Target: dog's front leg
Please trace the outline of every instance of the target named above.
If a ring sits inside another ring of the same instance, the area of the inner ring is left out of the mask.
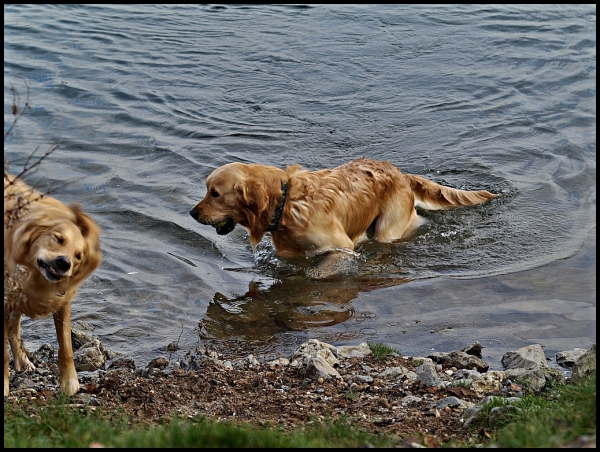
[[[4,395],[6,398],[9,394],[9,387],[10,383],[9,376],[9,364],[8,341],[9,314],[5,308],[4,317]]]
[[[59,348],[58,354],[60,385],[60,391],[67,395],[72,395],[78,392],[80,387],[77,374],[74,363],[71,336],[71,308],[70,303],[66,303],[65,305],[53,314]]]
[[[353,252],[348,249],[347,251],[335,250],[327,251],[317,267],[312,267],[306,270],[307,276],[314,279],[326,279],[348,273],[350,269],[349,264],[353,258]]]

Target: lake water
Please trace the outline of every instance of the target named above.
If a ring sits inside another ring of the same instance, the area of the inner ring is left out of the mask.
[[[459,349],[476,340],[482,342],[484,359],[497,369],[504,352],[539,342],[551,359],[556,351],[591,347],[596,335],[596,5],[545,5],[523,6],[454,5],[186,6],[155,5],[4,5],[4,130],[11,124],[12,85],[25,97],[30,85],[30,107],[3,143],[11,171],[18,172],[35,148],[39,156],[55,142],[60,146],[26,181],[43,190],[70,182],[54,194],[65,202],[80,202],[102,227],[103,264],[82,287],[73,305],[73,319],[90,322],[106,348],[134,357],[139,366],[166,352],[167,343],[179,342],[179,356],[199,345],[233,353],[254,353],[260,360],[288,354],[311,337],[339,345],[381,341],[410,356]],[[283,167],[297,162],[312,170],[335,166],[362,156],[390,161],[404,170],[457,188],[487,189],[503,196],[483,205],[443,212],[423,212],[429,221],[413,238],[397,244],[365,243],[347,274],[333,281],[312,281],[305,276],[306,262],[280,260],[267,236],[254,255],[242,226],[223,238],[191,218],[188,212],[205,194],[205,178],[219,165],[234,161],[253,162]],[[24,321],[23,336],[30,349],[55,339],[52,320]]]

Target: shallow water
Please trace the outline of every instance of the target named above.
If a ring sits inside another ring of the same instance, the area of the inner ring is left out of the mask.
[[[74,319],[90,322],[107,348],[133,356],[140,365],[165,352],[166,344],[179,341],[181,354],[200,343],[266,357],[286,353],[310,337],[340,344],[381,341],[411,355],[462,348],[475,339],[484,345],[484,356],[497,368],[503,352],[535,342],[542,344],[550,358],[558,350],[589,346],[595,341],[596,121],[596,17],[594,5],[493,6],[327,5],[315,6],[5,5],[5,132],[10,123],[11,84],[25,97],[24,79],[29,81],[31,106],[5,141],[5,157],[16,172],[35,148],[40,156],[56,139],[60,147],[26,181],[42,189],[70,182],[55,194],[65,202],[79,201],[103,228],[104,263],[84,285],[73,307]],[[487,204],[445,212],[422,212],[429,222],[412,238],[400,244],[365,243],[341,279],[313,282],[303,273],[312,261],[278,259],[267,236],[254,256],[241,226],[224,238],[193,220],[187,212],[205,193],[204,179],[214,168],[232,161],[254,162],[278,166],[299,163],[311,170],[335,166],[362,155],[391,162],[406,171],[458,188],[487,189],[503,196]],[[24,336],[30,347],[54,339],[51,321],[24,322]]]

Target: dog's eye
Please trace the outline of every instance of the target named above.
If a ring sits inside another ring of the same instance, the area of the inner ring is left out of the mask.
[[[215,198],[219,197],[219,193],[216,190],[212,189],[210,195],[211,193],[211,197]]]
[[[64,243],[64,238],[58,235],[55,235],[54,237],[56,241],[59,245],[63,245]]]
[[[77,260],[81,260],[82,258],[82,253],[77,253],[76,252],[75,257]]]

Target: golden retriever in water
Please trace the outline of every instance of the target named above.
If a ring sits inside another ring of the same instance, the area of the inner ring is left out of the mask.
[[[313,276],[326,277],[335,272],[334,263],[344,255],[343,250],[352,250],[369,235],[382,242],[390,242],[405,238],[415,231],[424,220],[416,214],[415,206],[433,210],[474,205],[485,202],[498,196],[485,190],[467,191],[443,186],[422,177],[403,173],[391,163],[367,159],[363,157],[335,168],[310,171],[303,169],[298,165],[288,166],[285,171],[276,167],[257,164],[231,163],[215,169],[206,180],[207,194],[189,213],[198,222],[215,227],[219,235],[229,234],[238,223],[247,229],[254,250],[266,232],[270,231],[277,254],[285,258],[313,253],[326,253],[327,257]]]
[[[4,326],[4,396],[9,394],[9,358],[7,342],[11,342],[15,371],[31,371],[35,369],[28,357],[19,332],[22,313],[33,319],[42,316],[53,315],[59,348],[58,356],[59,364],[60,391],[70,396],[79,390],[79,383],[73,359],[71,336],[71,302],[80,284],[99,266],[102,256],[99,237],[100,230],[96,223],[76,205],[66,206],[52,197],[37,192],[15,177],[5,173],[4,184],[4,255],[5,277]],[[17,286],[7,298],[6,292],[7,274]]]

